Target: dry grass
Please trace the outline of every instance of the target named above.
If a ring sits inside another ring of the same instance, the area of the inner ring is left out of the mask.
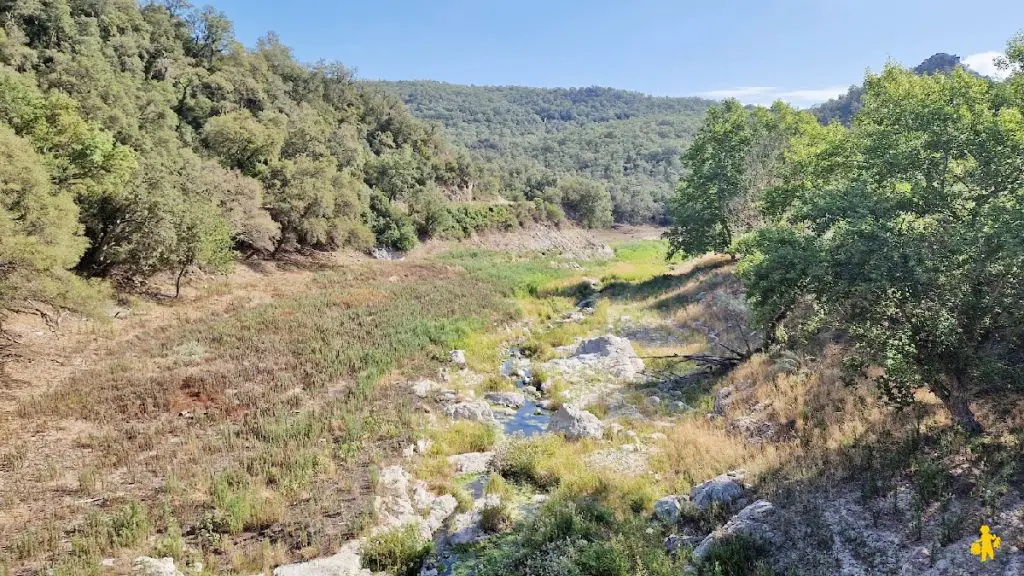
[[[75,369],[53,372],[53,380],[35,380],[30,369],[15,368],[23,384],[5,406],[0,464],[0,556],[18,572],[73,562],[83,570],[119,547],[149,553],[149,541],[107,544],[82,521],[92,513],[105,514],[136,501],[149,511],[162,510],[155,533],[165,533],[170,525],[183,527],[189,549],[206,553],[220,568],[251,569],[288,557],[306,557],[324,552],[362,530],[371,514],[372,467],[397,455],[415,430],[407,388],[390,385],[399,370],[412,375],[429,372],[472,333],[515,318],[517,312],[496,286],[449,266],[412,262],[391,266],[371,262],[346,268],[293,272],[242,285],[265,290],[258,294],[216,289],[191,301],[149,305],[150,314],[70,335],[84,345],[61,348],[61,363]],[[73,548],[69,539],[84,543]]]

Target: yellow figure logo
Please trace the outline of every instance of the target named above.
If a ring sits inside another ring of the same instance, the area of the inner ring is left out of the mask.
[[[971,555],[980,556],[980,561],[985,562],[989,560],[994,560],[994,556],[995,550],[999,549],[1001,544],[1001,539],[996,535],[990,533],[990,527],[987,525],[982,525],[980,529],[980,538],[974,541],[971,546]]]

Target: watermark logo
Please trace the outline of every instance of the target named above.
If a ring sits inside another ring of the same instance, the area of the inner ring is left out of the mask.
[[[971,544],[971,554],[975,556],[980,556],[980,561],[984,563],[989,560],[994,560],[995,550],[999,549],[1001,544],[1000,537],[992,533],[988,525],[982,525],[980,529],[980,537]]]

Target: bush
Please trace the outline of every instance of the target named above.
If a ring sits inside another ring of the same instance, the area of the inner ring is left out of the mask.
[[[481,515],[480,526],[485,532],[492,533],[499,533],[508,530],[512,524],[512,512],[509,504],[500,498],[497,502],[486,504],[481,510]]]
[[[770,565],[765,559],[766,553],[764,546],[752,539],[740,535],[715,541],[709,554],[698,566],[698,576],[770,576],[772,572]]]
[[[560,479],[555,472],[544,468],[543,463],[544,459],[553,455],[558,449],[561,443],[560,438],[553,436],[538,436],[533,438],[523,439],[514,439],[501,447],[495,455],[494,464],[496,471],[505,478],[514,482],[529,483],[534,485],[541,489],[549,489],[558,485]]]
[[[425,559],[433,550],[432,543],[422,538],[418,528],[415,524],[409,524],[403,527],[380,533],[367,539],[361,551],[363,566],[375,572],[385,572],[394,576],[415,576],[419,571]]]
[[[520,352],[529,359],[543,362],[549,360],[554,357],[554,351],[551,345],[547,342],[536,340],[529,340],[520,346]],[[537,372],[542,373],[541,369],[537,369]]]
[[[558,187],[561,193],[563,207],[571,219],[588,228],[606,227],[612,224],[613,220],[610,193],[604,185],[585,178],[576,177],[563,180]]]
[[[437,236],[452,227],[453,223],[451,213],[446,200],[436,187],[419,189],[410,205],[410,213],[412,221],[420,237],[425,238]]]
[[[416,230],[409,215],[404,213],[385,197],[378,195],[373,195],[370,202],[369,223],[378,245],[398,251],[409,251],[415,246],[417,239]]]
[[[607,508],[591,497],[570,500],[558,499],[543,507],[534,520],[522,525],[503,543],[485,552],[476,573],[481,576],[495,576],[509,574],[522,574],[572,576],[630,576],[640,574],[652,576],[666,576],[680,573],[664,550],[660,532],[647,533],[648,525],[645,519],[617,517]]]

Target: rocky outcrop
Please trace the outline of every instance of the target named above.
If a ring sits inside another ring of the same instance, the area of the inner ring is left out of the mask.
[[[604,430],[604,426],[598,418],[589,412],[576,408],[570,405],[563,405],[552,416],[548,426],[548,432],[561,434],[568,439],[575,440],[585,438],[602,438]]]
[[[458,367],[463,368],[466,366],[467,362],[465,352],[464,350],[454,350],[450,352],[450,359],[453,364]]]
[[[444,407],[444,411],[445,415],[454,420],[468,420],[489,423],[497,423],[492,410],[485,401],[464,400]]]
[[[436,496],[428,491],[424,482],[420,481],[412,482],[410,475],[401,466],[391,466],[381,470],[378,480],[378,495],[373,503],[379,520],[378,532],[411,524],[417,525],[423,538],[427,540],[441,527],[445,520],[453,514],[457,506],[455,499],[451,495]]]
[[[706,558],[716,541],[735,536],[742,536],[758,540],[766,544],[774,543],[776,539],[772,521],[776,510],[771,503],[765,500],[759,500],[742,509],[721,528],[706,536],[693,551],[693,558],[700,560]]]
[[[543,364],[542,368],[551,378],[560,380],[570,384],[570,396],[574,402],[584,405],[613,390],[620,388],[623,383],[637,382],[643,378],[644,362],[637,356],[628,339],[612,335],[607,335],[582,341],[577,345],[558,348],[556,352],[560,357]],[[583,388],[583,390],[573,390],[573,388]]]
[[[736,470],[721,475],[696,486],[691,490],[690,499],[700,510],[705,510],[717,503],[730,508],[739,507],[745,505],[745,489],[742,483],[745,473],[741,470]]]

